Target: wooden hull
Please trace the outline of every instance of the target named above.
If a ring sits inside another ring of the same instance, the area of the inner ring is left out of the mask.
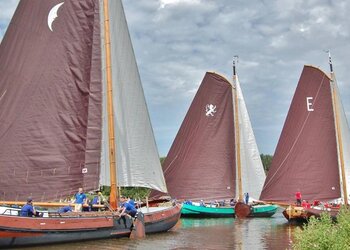
[[[333,220],[337,220],[336,219],[340,210],[339,208],[328,208],[323,210],[312,208],[309,208],[305,209],[305,210],[308,215],[308,219],[309,218],[312,216],[319,218],[320,217],[322,213],[326,212],[327,213],[331,216]]]
[[[181,206],[182,205],[178,204],[171,207],[150,207],[148,211],[146,207],[145,207],[141,210],[144,215],[144,219],[145,227],[146,234],[154,233],[165,232],[169,230],[174,227],[180,218],[181,214]]]
[[[212,218],[231,217],[235,217],[235,211],[233,207],[207,207],[184,204],[183,205],[181,212],[181,216],[184,217],[205,218]]]
[[[235,205],[235,209],[236,217],[240,218],[253,217],[270,217],[274,215],[275,214],[278,207],[277,205],[270,205],[266,204],[256,205],[248,205],[244,203],[240,202],[239,202]]]
[[[5,248],[19,246],[39,245],[44,244],[61,243],[77,241],[110,238],[128,237],[130,235],[132,226],[132,220],[124,217],[120,218],[112,216],[100,216],[68,217],[44,218],[39,217],[37,218],[13,216],[0,215],[0,248]]]
[[[292,206],[292,205],[288,207],[283,211],[283,213],[284,217],[290,222],[298,222],[302,223],[307,222],[308,218],[308,216],[306,212],[304,211],[303,207],[296,206]]]
[[[314,216],[314,217],[318,218],[320,217],[322,213],[329,213],[333,220],[336,220],[336,218],[339,212],[339,208],[327,208],[323,209],[309,208],[305,208],[297,206],[293,206],[291,205],[283,211],[283,214],[286,219],[290,222],[302,222],[304,223],[308,221],[310,217]]]

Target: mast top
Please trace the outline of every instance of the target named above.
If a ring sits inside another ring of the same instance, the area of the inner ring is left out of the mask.
[[[333,73],[333,67],[331,59],[331,55],[330,50],[327,50],[324,52],[328,53],[329,60],[330,72],[332,75]]]
[[[238,75],[236,73],[236,64],[238,64],[238,60],[239,56],[237,55],[235,55],[233,61],[233,76],[234,76]]]

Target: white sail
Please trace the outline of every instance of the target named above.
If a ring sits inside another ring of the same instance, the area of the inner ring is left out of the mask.
[[[348,197],[349,199],[350,178],[350,132],[345,112],[343,107],[338,88],[336,81],[335,79],[334,82],[334,88],[336,96],[336,103],[338,111],[339,116],[338,119],[341,137],[341,139],[342,145],[340,145],[342,148],[343,152],[343,156],[345,173],[347,192]],[[342,197],[344,196],[344,192],[342,192]]]
[[[260,195],[265,179],[265,174],[253,131],[244,99],[237,75],[235,77],[235,85],[237,90],[238,104],[238,117],[239,123],[240,145],[240,156],[241,162],[242,180],[242,184],[243,192],[246,193],[248,192],[250,197],[253,199],[258,199]]]
[[[163,192],[167,192],[166,186],[153,133],[145,99],[130,37],[124,12],[121,0],[109,0],[110,12],[111,54],[112,66],[113,103],[115,130],[117,177],[117,182],[118,186],[141,187],[146,187],[158,190]],[[108,144],[107,135],[108,131],[105,126],[103,130],[103,141],[105,144],[103,148],[102,156],[101,185],[109,185],[109,180],[108,159],[107,155]],[[104,111],[104,124],[106,124],[107,115]]]

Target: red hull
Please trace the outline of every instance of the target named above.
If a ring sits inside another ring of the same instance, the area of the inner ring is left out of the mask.
[[[128,237],[130,235],[132,226],[132,219],[115,217],[110,214],[96,215],[91,214],[91,216],[87,215],[83,217],[38,218],[0,215],[0,248],[5,247],[19,246],[36,245],[77,241],[108,238]]]
[[[51,218],[39,218],[12,216],[0,216],[0,222],[1,228],[17,229],[24,230],[55,230],[53,231],[66,230],[95,229],[113,227],[113,223],[114,219],[112,216],[107,217],[73,217]]]

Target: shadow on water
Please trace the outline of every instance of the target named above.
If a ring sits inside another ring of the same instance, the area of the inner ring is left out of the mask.
[[[170,232],[148,235],[145,239],[139,240],[131,240],[127,238],[121,239],[117,239],[99,240],[65,244],[47,246],[24,249],[43,249],[54,250],[63,249],[67,250],[74,249],[167,249],[245,249],[253,250],[260,249],[291,249],[291,245],[293,240],[293,232],[297,226],[289,225],[279,210],[272,218],[261,218],[239,219],[227,218],[205,219],[198,219],[182,218],[174,228]]]

